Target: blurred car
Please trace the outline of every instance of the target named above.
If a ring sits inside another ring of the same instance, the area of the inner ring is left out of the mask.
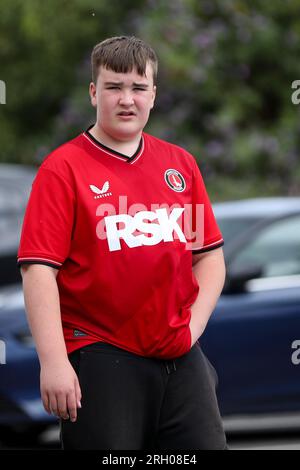
[[[248,420],[249,429],[258,425],[258,416],[262,426],[271,427],[279,424],[281,417],[285,422],[284,426],[295,425],[292,414],[300,413],[300,367],[294,359],[298,340],[300,345],[300,198],[257,199],[215,205],[215,213],[225,239],[224,249],[227,268],[227,277],[223,293],[205,332],[201,339],[201,345],[217,371],[219,378],[218,397],[223,417],[228,417],[229,428],[234,429],[242,424],[242,416],[253,417],[253,422]]]
[[[16,254],[19,242],[20,233],[24,212],[30,192],[32,182],[36,172],[35,168],[30,166],[17,164],[2,164],[0,166],[0,286],[22,281],[21,280],[19,270],[16,264]]]
[[[26,320],[22,287],[20,283],[0,288],[0,339],[4,341],[5,347],[5,362],[0,365],[0,440],[8,444],[16,439],[17,434],[26,432],[27,439],[37,437],[51,423],[55,422],[55,418],[47,414],[44,409],[40,398],[39,381],[40,368],[35,346]]]
[[[1,343],[0,366],[0,430],[5,431],[2,435],[0,440],[11,438],[15,439],[15,435],[12,430],[29,430],[31,435],[39,433],[49,423],[49,417],[43,409],[39,393],[39,365],[37,355],[27,323],[25,315],[20,271],[16,264],[16,258],[24,212],[30,192],[32,182],[36,173],[35,167],[16,164],[0,164],[0,337]]]
[[[214,208],[217,219],[225,239],[224,249],[228,272],[223,294],[201,340],[202,347],[217,371],[219,378],[218,393],[221,411],[224,419],[245,414],[256,417],[275,412],[300,412],[300,386],[299,375],[300,367],[292,364],[292,342],[300,337],[300,198],[266,198],[216,204]],[[25,316],[21,284],[0,288],[0,339],[5,340],[7,361],[6,365],[0,365],[0,426],[17,430],[25,430],[32,434],[57,420],[43,410],[39,389],[39,363]]]

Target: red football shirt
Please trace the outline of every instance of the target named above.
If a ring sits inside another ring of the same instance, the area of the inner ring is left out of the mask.
[[[143,133],[139,147],[133,157],[128,157],[102,145],[87,131],[50,153],[42,163],[33,184],[23,223],[18,256],[18,265],[29,263],[45,264],[58,269],[57,282],[59,290],[62,324],[68,353],[87,344],[103,341],[143,356],[171,359],[186,353],[191,348],[190,319],[190,308],[198,295],[199,287],[192,270],[192,253],[214,249],[223,245],[223,239],[214,217],[209,199],[194,157],[179,147]]]

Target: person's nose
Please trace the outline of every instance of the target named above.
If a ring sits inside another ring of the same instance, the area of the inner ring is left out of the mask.
[[[132,94],[131,90],[128,90],[124,89],[121,94],[120,97],[119,101],[120,105],[125,106],[130,106],[134,104],[133,94]]]

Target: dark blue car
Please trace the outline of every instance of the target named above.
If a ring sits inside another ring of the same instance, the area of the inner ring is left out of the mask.
[[[215,367],[219,377],[218,394],[222,416],[252,415],[251,416],[300,412],[300,202],[300,198],[277,199],[258,199],[215,205],[215,213],[225,239],[224,247],[227,269],[227,278],[225,287],[216,309],[201,340],[202,347]]]
[[[0,171],[0,430],[4,431],[1,436],[1,440],[17,437],[9,431],[30,431],[29,435],[40,433],[54,418],[48,416],[44,410],[40,399],[39,388],[39,365],[31,334],[28,328],[25,314],[20,272],[16,264],[16,256],[24,212],[29,195],[32,182],[36,172],[36,168],[15,164],[0,164]]]

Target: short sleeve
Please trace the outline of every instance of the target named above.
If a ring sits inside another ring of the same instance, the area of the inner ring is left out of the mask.
[[[224,245],[224,241],[220,230],[216,221],[210,201],[205,186],[203,179],[195,159],[193,157],[193,172],[192,195],[192,233],[190,249],[192,249],[193,254],[209,251],[220,247]]]
[[[74,192],[69,182],[63,177],[58,175],[55,171],[41,167],[39,170],[33,183],[23,222],[19,247],[17,257],[17,265],[28,264],[44,264],[59,269],[67,258],[69,253],[74,222],[75,206],[75,197]]]

